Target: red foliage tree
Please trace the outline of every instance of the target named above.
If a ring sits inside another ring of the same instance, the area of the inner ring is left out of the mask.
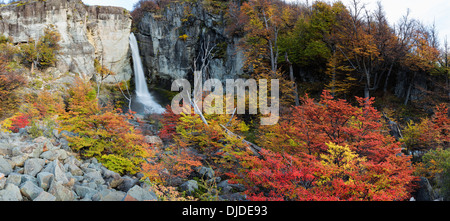
[[[174,114],[172,110],[170,105],[167,105],[166,107],[166,111],[162,114],[163,116],[162,120],[161,118],[161,123],[163,126],[163,127],[160,131],[160,132],[159,136],[163,139],[172,139],[174,134],[176,134],[176,130],[177,122],[179,121],[180,115]]]
[[[250,199],[257,200],[401,200],[408,199],[414,177],[409,157],[401,153],[400,144],[391,137],[383,134],[380,113],[372,107],[373,100],[357,98],[361,107],[353,107],[344,100],[336,100],[325,90],[320,101],[316,102],[309,98],[303,98],[303,105],[292,108],[292,115],[287,117],[278,125],[266,129],[266,135],[260,143],[263,147],[269,149],[261,152],[262,158],[246,155],[241,157],[243,169],[237,175],[230,174],[236,182],[240,182],[247,186]]]
[[[434,129],[438,131],[439,140],[440,140],[443,145],[445,149],[449,148],[450,142],[450,119],[448,116],[448,108],[446,104],[440,104],[442,105],[438,105],[435,109],[435,115],[432,120],[434,128]]]
[[[29,125],[29,116],[28,116],[24,114],[20,114],[15,116],[11,119],[12,123],[12,126],[9,128],[12,132],[17,133],[18,133],[20,129],[24,128]]]

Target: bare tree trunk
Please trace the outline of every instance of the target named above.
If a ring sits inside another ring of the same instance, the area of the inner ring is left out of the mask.
[[[132,96],[129,90],[127,82],[124,82],[126,89],[126,91],[128,95],[126,95],[122,89],[118,83],[118,85],[119,89],[126,100],[128,100],[128,105],[129,111],[132,111],[131,105],[132,103]],[[114,77],[116,81],[117,82],[118,82],[116,77],[114,75]]]
[[[274,33],[275,37],[274,42],[271,40],[270,39],[268,40],[270,53],[271,67],[272,72],[274,73],[277,71],[278,67],[277,68],[278,52],[277,40],[278,38],[278,29],[275,29]],[[267,18],[264,10],[262,11],[263,13],[264,21],[266,30],[269,30],[269,26],[268,22],[270,18]],[[275,47],[276,51],[274,53],[274,49]]]
[[[415,77],[416,79],[417,72],[414,72],[413,78],[411,80],[406,96],[404,104],[406,106],[408,103],[409,102],[412,88],[415,82]]]
[[[387,92],[387,88],[390,76],[391,75],[394,64],[394,63],[393,61],[386,77],[384,85],[384,89],[383,90],[385,95]]]
[[[286,51],[285,56],[286,61],[289,65],[290,73],[291,86],[292,88],[296,106],[300,106],[299,96],[298,94],[298,90],[296,82],[293,71],[293,66],[288,57],[288,55]]]

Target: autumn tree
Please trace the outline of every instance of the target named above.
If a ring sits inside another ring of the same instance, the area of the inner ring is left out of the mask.
[[[31,38],[28,43],[21,45],[21,52],[23,63],[31,66],[31,71],[32,73],[35,67],[44,68],[48,67],[52,65],[56,62],[56,58],[57,52],[60,48],[59,42],[61,38],[59,33],[54,26],[50,25],[44,29],[44,35],[37,40]]]
[[[98,102],[95,91],[89,81],[85,82],[78,78],[75,85],[69,91],[70,96],[67,110],[60,115],[59,122],[61,126],[61,130],[66,130],[77,135],[67,137],[71,148],[83,157],[88,158],[95,157],[108,168],[122,174],[130,173],[135,174],[141,170],[141,166],[149,154],[142,133],[134,128],[134,126],[127,120],[133,116],[121,114],[120,110],[116,110],[110,107],[100,108]]]
[[[439,52],[435,45],[433,45],[433,36],[431,31],[422,25],[420,25],[413,31],[412,36],[412,41],[409,47],[408,53],[405,58],[404,63],[409,69],[410,76],[409,81],[409,85],[405,97],[404,105],[407,105],[410,99],[412,89],[415,85],[416,77],[420,74],[426,74],[430,72],[437,67],[437,63],[439,58]]]
[[[6,115],[11,114],[18,108],[19,104],[20,98],[17,94],[18,90],[26,85],[26,79],[19,73],[15,71],[10,71],[6,70],[6,64],[7,60],[0,59],[0,119]]]
[[[308,98],[303,98],[301,106],[292,108],[292,116],[287,116],[277,125],[266,128],[259,145],[267,150],[262,152],[262,157],[247,156],[242,158],[244,167],[240,174],[234,176],[236,182],[242,182],[251,189],[247,192],[255,199],[266,200],[402,200],[408,199],[414,178],[410,164],[410,157],[403,155],[399,143],[390,136],[382,133],[381,114],[372,107],[373,99],[356,98],[361,107],[353,107],[344,100],[334,99],[326,90],[318,102]]]
[[[272,0],[267,0],[261,1],[252,0],[244,2],[240,8],[240,13],[239,18],[242,18],[244,38],[241,46],[246,57],[245,66],[247,70],[251,74],[254,79],[266,79],[270,81],[270,79],[279,79],[281,92],[281,102],[282,106],[288,106],[293,103],[297,96],[294,92],[294,88],[295,83],[292,75],[286,77],[284,72],[280,69],[279,62],[282,57],[284,61],[285,54],[280,54],[280,36],[294,24],[296,20],[295,12],[295,8],[280,1]]]

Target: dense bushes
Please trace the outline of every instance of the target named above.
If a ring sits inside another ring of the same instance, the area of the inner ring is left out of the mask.
[[[402,154],[399,142],[382,131],[381,114],[372,107],[373,100],[358,99],[361,106],[355,107],[343,100],[334,99],[328,92],[324,92],[321,99],[317,101],[306,97],[302,99],[302,105],[291,109],[291,114],[284,116],[278,125],[261,127],[257,133],[258,143],[262,149],[258,154],[248,150],[250,146],[240,138],[228,133],[221,125],[225,125],[230,119],[227,115],[218,116],[206,115],[207,127],[198,115],[185,115],[177,116],[169,113],[165,113],[164,127],[162,131],[170,137],[173,144],[168,149],[157,151],[153,162],[144,166],[146,175],[167,185],[171,185],[174,178],[187,178],[200,163],[213,169],[218,176],[244,185],[248,189],[245,193],[250,200],[399,200],[409,200],[415,178],[409,157]],[[248,126],[235,117],[227,129],[241,135],[248,130]]]
[[[108,107],[103,108],[99,107],[96,92],[89,82],[84,82],[80,79],[77,79],[76,84],[69,92],[70,96],[67,110],[62,113],[59,118],[59,122],[62,130],[66,130],[77,135],[67,138],[73,150],[78,152],[81,156],[86,158],[95,157],[106,166],[112,170],[121,173],[136,173],[140,171],[140,166],[144,161],[148,154],[144,142],[144,136],[138,131],[128,122],[129,115],[124,115],[118,110]]]
[[[321,99],[317,102],[309,98],[303,98],[303,104],[297,107],[292,108],[291,114],[284,117],[278,125],[266,127],[261,135],[260,144],[265,150],[261,152],[262,157],[248,156],[243,155],[240,159],[244,166],[239,174],[234,174],[235,180],[244,184],[248,188],[247,193],[253,200],[378,200],[405,200],[409,199],[414,179],[409,157],[401,153],[400,143],[396,142],[394,138],[382,132],[381,115],[372,106],[373,101],[358,98],[361,107],[354,107],[343,100],[334,99],[328,92],[324,92]]]
[[[52,65],[56,62],[56,56],[57,52],[60,48],[59,44],[60,38],[60,34],[56,30],[54,26],[47,26],[44,31],[44,35],[37,40],[32,39],[26,44],[21,45],[22,62],[27,65],[33,67],[35,65],[40,68],[44,68],[48,67]]]

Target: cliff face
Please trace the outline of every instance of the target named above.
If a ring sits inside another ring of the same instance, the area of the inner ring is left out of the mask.
[[[201,3],[172,3],[160,13],[153,13],[149,12],[145,13],[140,21],[137,25],[136,35],[140,48],[143,61],[149,80],[153,83],[166,88],[170,88],[172,80],[179,78],[192,79],[192,68],[196,58],[203,55],[202,44],[204,48],[215,46],[213,52],[214,56],[209,61],[209,67],[206,73],[212,78],[216,78],[221,80],[228,79],[233,79],[242,73],[242,69],[244,62],[244,56],[242,52],[238,47],[239,39],[228,36],[225,31],[225,20],[222,15],[208,12]],[[198,58],[197,67],[201,65]]]
[[[80,0],[48,0],[46,1],[23,1],[8,5],[0,8],[0,33],[8,37],[12,37],[15,44],[27,42],[30,38],[37,39],[43,35],[44,28],[51,24],[56,28],[61,35],[61,49],[58,54],[58,61],[55,67],[62,73],[70,72],[81,74],[91,78],[95,74],[94,59],[98,60],[106,67],[117,73],[117,80],[130,79],[132,71],[130,64],[129,40],[128,40],[131,27],[131,19],[127,10],[117,7],[109,7],[87,6],[83,4]],[[115,78],[110,78],[105,81],[114,82]]]

